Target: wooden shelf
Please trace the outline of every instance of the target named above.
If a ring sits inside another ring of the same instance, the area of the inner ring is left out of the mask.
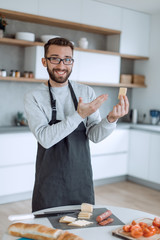
[[[118,84],[103,83],[87,82],[78,81],[76,82],[80,83],[93,86],[100,86],[115,87],[119,87],[136,88],[143,88],[147,87],[146,85],[134,84],[130,84],[116,83]],[[10,81],[23,82],[27,82],[42,83],[47,81],[46,79],[42,79],[28,78],[21,77],[17,78],[18,77],[12,77],[8,76],[6,77],[0,77],[0,81]]]
[[[47,17],[30,14],[16,11],[12,11],[0,8],[0,12],[2,15],[6,15],[4,16],[9,19],[13,19],[22,21],[35,23],[40,24],[48,25],[53,26],[64,28],[68,28],[70,29],[84,31],[89,32],[106,35],[111,35],[120,34],[121,32],[121,31],[103,28],[104,27],[99,27],[83,24],[67,21],[57,19],[53,18],[49,18]]]
[[[75,50],[79,51],[88,52],[98,53],[103,54],[114,55],[121,56],[119,57],[133,60],[146,60],[150,59],[148,57],[138,56],[127,55],[121,54],[117,52],[106,51],[102,50],[90,49],[84,49],[77,47],[75,47]],[[10,38],[0,38],[0,43],[2,44],[11,45],[24,46],[22,47],[33,46],[44,46],[44,43],[42,42],[36,42],[21,40]]]

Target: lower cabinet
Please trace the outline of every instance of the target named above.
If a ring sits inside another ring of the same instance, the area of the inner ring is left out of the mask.
[[[23,132],[19,133],[10,133],[0,134],[0,144],[1,148],[0,155],[0,203],[9,202],[10,200],[10,195],[12,200],[16,198],[17,195],[29,192],[32,192],[34,183],[35,171],[35,164],[37,147],[37,143],[35,138],[31,132]],[[14,198],[13,194],[16,197]]]
[[[91,159],[93,172],[93,180],[98,180],[107,178],[112,177],[123,176],[127,174],[128,164],[128,150],[129,134],[129,130],[127,129],[116,129],[112,134],[105,139],[99,143],[96,143],[90,142],[91,155]]]
[[[128,175],[135,177],[155,183],[160,184],[160,172],[159,174],[160,168],[160,163],[159,159],[160,153],[160,149],[159,145],[160,141],[160,134],[147,131],[135,130],[130,130],[130,135],[129,154]]]
[[[113,177],[126,175],[127,173],[127,167],[128,153],[119,153],[117,154],[111,154],[104,156],[98,156],[92,157],[92,162],[93,176],[93,180],[97,180],[102,179]]]

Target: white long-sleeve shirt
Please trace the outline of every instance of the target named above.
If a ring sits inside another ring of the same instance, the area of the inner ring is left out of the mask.
[[[29,126],[30,129],[36,138],[39,143],[45,148],[49,148],[57,143],[67,136],[77,128],[79,124],[83,121],[86,127],[86,134],[91,141],[95,142],[99,142],[111,134],[116,127],[116,123],[109,123],[106,118],[102,119],[98,110],[94,113],[89,116],[85,119],[82,118],[75,109],[73,101],[70,93],[69,86],[67,85],[63,87],[51,87],[51,91],[55,100],[56,100],[57,120],[61,120],[61,122],[54,124],[50,126],[49,123],[52,117],[52,112],[49,93],[48,86],[41,84],[37,89],[29,92],[25,95],[24,102],[25,110]],[[94,90],[90,87],[86,85],[80,84],[70,80],[78,102],[80,96],[81,98],[82,96],[83,102],[88,103],[92,101],[96,98]]]

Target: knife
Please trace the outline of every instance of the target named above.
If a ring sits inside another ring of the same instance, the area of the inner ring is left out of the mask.
[[[81,210],[80,209],[77,209],[73,210],[66,210],[52,211],[46,212],[39,214],[32,214],[34,213],[29,214],[13,215],[8,216],[8,219],[11,221],[23,220],[30,219],[38,218],[53,217],[62,215],[66,214],[70,214],[77,213]]]

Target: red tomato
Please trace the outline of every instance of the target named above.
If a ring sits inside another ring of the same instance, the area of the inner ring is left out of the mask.
[[[139,226],[143,229],[147,227],[148,227],[147,223],[141,222],[139,222]]]
[[[155,226],[160,227],[160,217],[155,217],[152,224]]]
[[[131,231],[137,229],[141,229],[141,230],[143,229],[139,226],[141,225],[136,224],[136,225],[131,226]]]
[[[134,219],[131,224],[133,225],[137,225],[136,221]]]
[[[130,225],[125,225],[124,224],[123,229],[125,232],[130,232],[131,231],[131,227],[133,226]]]
[[[143,236],[143,232],[140,226],[138,229],[138,227],[134,228],[134,226],[131,230],[131,236],[135,238],[139,238],[139,237]]]
[[[148,229],[153,232],[154,232],[155,235],[157,232],[156,228],[154,227],[156,226],[149,226]]]
[[[155,235],[155,232],[151,230],[150,230],[147,228],[146,227],[143,231],[143,236],[145,237],[149,237]]]
[[[158,226],[152,226],[156,229],[156,233],[159,234],[160,234],[160,228],[156,227]]]

